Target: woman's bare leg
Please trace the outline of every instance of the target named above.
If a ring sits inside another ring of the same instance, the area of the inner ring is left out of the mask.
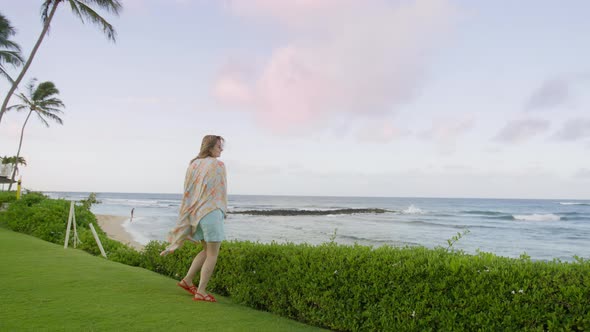
[[[205,241],[201,241],[202,246],[203,250],[198,253],[194,259],[186,275],[183,279],[188,285],[193,285],[193,281],[196,274],[202,267],[205,261],[207,253],[207,248],[206,243]]]
[[[206,244],[206,257],[201,269],[200,279],[198,289],[198,293],[203,295],[207,295],[206,291],[207,285],[212,274],[214,270],[217,260],[221,244],[221,242],[210,242]]]

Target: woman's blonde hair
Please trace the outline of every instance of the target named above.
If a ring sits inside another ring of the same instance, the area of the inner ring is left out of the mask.
[[[216,135],[207,135],[203,137],[201,146],[200,151],[197,157],[190,161],[192,162],[197,159],[202,159],[208,157],[212,157],[212,155],[211,150],[214,148],[218,141],[220,141],[222,145],[224,141],[224,138],[220,136]]]

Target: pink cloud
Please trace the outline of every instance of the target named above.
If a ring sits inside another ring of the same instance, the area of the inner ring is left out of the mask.
[[[259,0],[255,1],[235,0],[230,3],[235,13],[277,20],[277,24],[291,28],[290,40],[272,51],[259,69],[253,73],[237,70],[223,70],[214,84],[213,93],[216,98],[235,107],[253,112],[263,126],[279,132],[292,132],[327,121],[335,114],[344,112],[363,116],[392,114],[400,105],[412,100],[423,86],[429,53],[455,16],[455,10],[444,0],[420,0],[397,6],[387,1],[319,1],[303,0],[281,1]]]

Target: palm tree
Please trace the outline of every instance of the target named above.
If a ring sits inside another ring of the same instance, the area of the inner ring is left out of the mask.
[[[29,111],[21,130],[20,141],[15,161],[19,159],[21,149],[24,135],[24,130],[31,114],[35,113],[43,124],[47,127],[49,127],[48,119],[52,120],[60,124],[64,124],[62,120],[57,114],[62,113],[61,108],[65,107],[62,101],[55,96],[59,94],[59,91],[56,87],[53,82],[43,82],[36,86],[35,87],[36,79],[34,79],[27,85],[28,97],[21,93],[16,96],[24,103],[11,106],[8,110],[16,109],[18,111],[27,110]],[[16,163],[12,175],[11,180],[14,181],[18,166]],[[11,189],[13,183],[10,183],[9,190]]]
[[[24,157],[20,156],[17,159],[17,156],[3,156],[5,157],[0,157],[1,163],[2,164],[15,164],[15,160],[19,165],[21,165],[27,166],[27,163]]]
[[[12,78],[9,75],[4,68],[4,64],[10,64],[16,67],[22,65],[23,61],[20,52],[20,46],[16,43],[9,39],[17,33],[8,20],[0,12],[0,75],[4,76],[11,82],[13,82]]]
[[[14,168],[15,164],[24,165],[26,167],[27,163],[24,157],[20,156],[18,158],[15,156],[3,156],[5,157],[0,157],[0,178],[4,176],[7,180],[10,177]],[[1,182],[3,186],[6,182],[2,181]]]
[[[0,123],[6,110],[9,100],[22,80],[38,50],[49,28],[54,15],[60,4],[66,2],[70,5],[72,12],[82,20],[82,23],[86,19],[101,27],[109,40],[116,41],[116,32],[111,24],[109,23],[93,9],[89,5],[95,5],[99,8],[117,16],[122,8],[121,0],[44,0],[41,9],[43,25],[42,31],[18,77],[14,81],[4,100],[0,109]]]

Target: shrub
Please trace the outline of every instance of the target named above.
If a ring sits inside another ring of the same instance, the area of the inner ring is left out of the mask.
[[[12,202],[16,200],[16,192],[14,191],[2,191],[4,192],[0,192],[0,204],[4,203],[8,203]]]
[[[379,247],[375,249],[364,246],[344,246],[331,243],[317,246],[286,244],[260,244],[245,242],[233,242],[224,244],[215,274],[210,284],[215,290],[249,306],[279,314],[311,324],[337,330],[357,331],[362,330],[394,331],[425,330],[549,330],[556,327],[574,331],[590,328],[590,262],[581,260],[573,263],[531,261],[527,259],[510,259],[483,252],[475,256],[443,249]]]

